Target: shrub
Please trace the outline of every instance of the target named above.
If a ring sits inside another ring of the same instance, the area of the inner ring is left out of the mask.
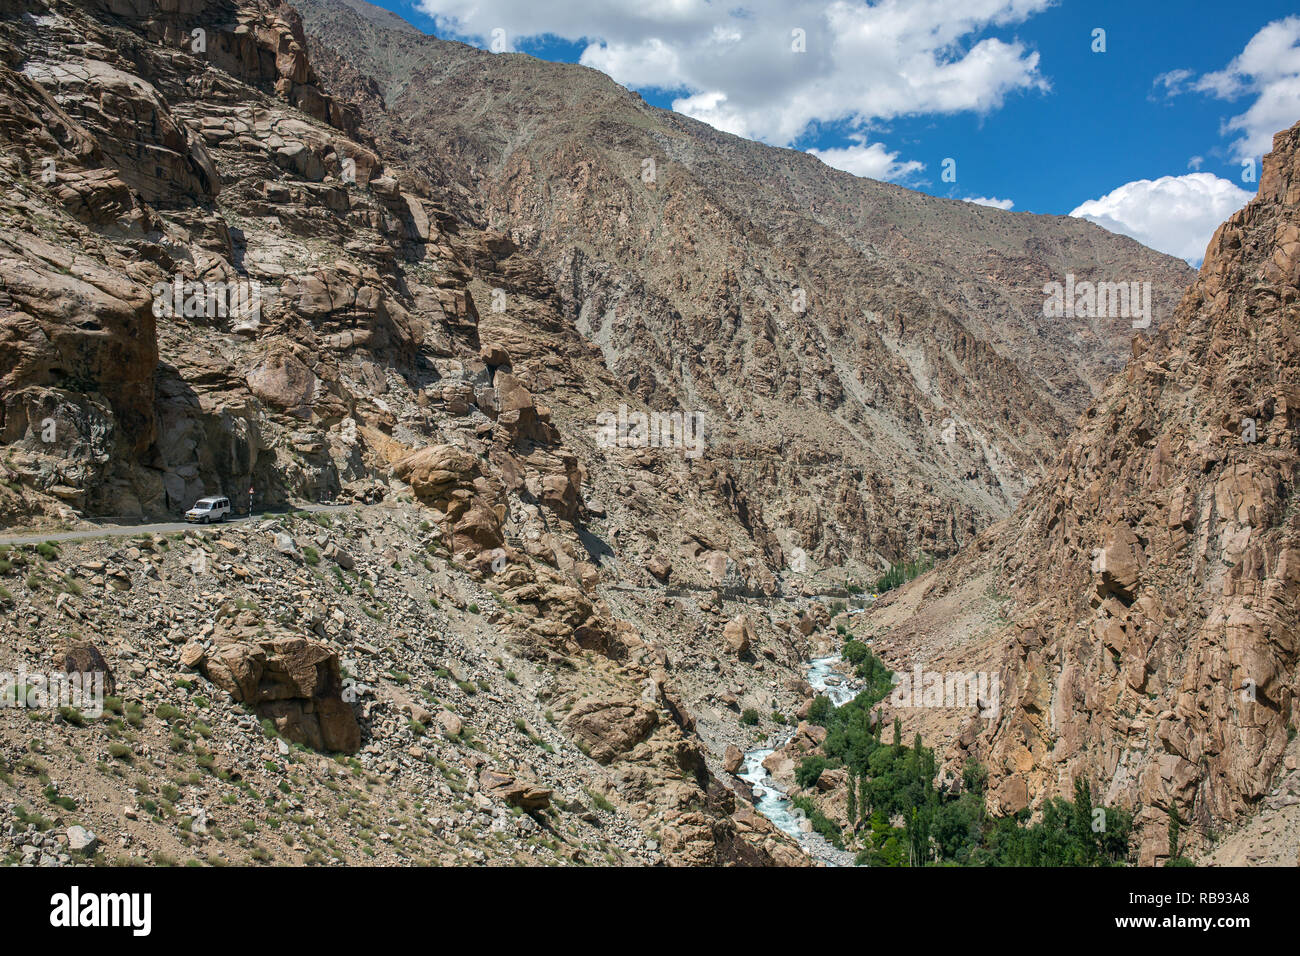
[[[855,639],[851,639],[846,641],[842,649],[842,658],[855,666],[861,663],[871,652],[867,645]]]
[[[838,849],[843,849],[842,827],[838,824],[824,815],[820,810],[816,809],[811,800],[806,797],[799,797],[792,800],[793,805],[802,811],[812,824],[814,830],[820,834],[829,842]]]
[[[76,801],[69,797],[59,795],[53,786],[45,787],[44,795],[49,803],[57,806],[66,811],[74,811],[77,807]]]
[[[826,758],[819,754],[814,754],[803,760],[795,772],[796,782],[800,788],[806,788],[815,784],[829,764]]]
[[[809,723],[822,725],[826,725],[827,720],[834,709],[832,702],[826,695],[818,695],[814,700],[808,711],[806,718]]]

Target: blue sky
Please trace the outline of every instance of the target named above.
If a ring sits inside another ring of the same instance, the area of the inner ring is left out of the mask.
[[[1242,174],[1247,161],[1254,172],[1273,132],[1300,120],[1300,19],[1293,3],[1256,0],[1240,4],[1058,0],[885,0],[871,4],[841,0],[637,0],[415,0],[378,0],[428,33],[494,48],[598,67],[656,104],[760,141],[813,151],[833,166],[949,198],[992,201],[1016,211],[1080,215],[1196,264],[1214,227],[1248,199],[1257,186]],[[955,160],[955,183],[942,179],[946,159]],[[1095,51],[1097,29],[1104,30],[1104,52]]]

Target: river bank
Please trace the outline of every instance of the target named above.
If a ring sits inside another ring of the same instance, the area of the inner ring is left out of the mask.
[[[763,761],[790,740],[795,731],[788,729],[774,747],[752,749],[745,753],[743,770],[738,776],[750,786],[755,800],[755,808],[780,829],[795,839],[809,856],[820,863],[831,866],[853,866],[856,855],[835,847],[819,834],[807,828],[806,816],[791,803],[787,794],[782,791],[763,766]],[[853,680],[836,668],[842,660],[838,654],[814,659],[808,662],[807,680],[818,694],[825,694],[836,708],[853,699],[858,690]]]

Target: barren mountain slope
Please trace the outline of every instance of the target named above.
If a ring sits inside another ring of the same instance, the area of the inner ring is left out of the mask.
[[[80,516],[174,516],[205,492],[261,506],[332,497],[353,503],[339,518],[278,517],[229,529],[0,549],[0,671],[34,673],[97,657],[116,674],[115,711],[96,721],[47,710],[1,711],[3,807],[17,817],[44,811],[87,824],[113,843],[103,855],[152,852],[253,860],[592,860],[686,863],[800,862],[803,857],[718,774],[725,744],[752,746],[761,730],[738,725],[742,706],[791,713],[808,694],[799,667],[810,648],[788,608],[751,616],[746,646],[727,652],[726,627],[742,606],[707,592],[624,591],[617,613],[600,594],[614,580],[632,589],[660,578],[772,585],[751,509],[723,467],[666,449],[596,449],[588,427],[596,408],[638,403],[572,328],[540,266],[502,236],[477,230],[447,208],[464,200],[382,154],[349,105],[321,92],[295,12],[257,2],[181,3],[168,11],[130,0],[4,0],[0,5],[0,363],[0,513],[6,523],[81,524]],[[627,524],[646,534],[682,522],[688,539],[664,541],[662,563],[619,540]],[[15,860],[61,852],[38,841],[36,823],[16,824]],[[512,309],[480,325],[476,303],[504,288]],[[639,627],[618,613],[652,605],[659,623]],[[346,787],[312,751],[340,752]],[[335,828],[314,815],[371,804]],[[193,837],[199,806],[220,829]]]
[[[1288,743],[1295,735],[1300,656],[1300,512],[1296,505],[1300,376],[1300,135],[1300,125],[1277,135],[1256,198],[1217,230],[1198,277],[1167,324],[1087,410],[1055,466],[1009,520],[996,526],[945,565],[911,583],[868,615],[862,629],[893,666],[940,672],[991,670],[1001,676],[1001,709],[991,721],[954,709],[904,709],[900,715],[938,744],[947,743],[950,769],[972,756],[988,763],[995,811],[1011,812],[1071,789],[1074,778],[1086,778],[1106,803],[1137,810],[1141,863],[1157,862],[1168,852],[1167,823],[1171,807],[1183,821],[1187,848],[1209,853],[1215,839],[1262,810],[1281,811],[1300,793],[1300,768]],[[1277,830],[1273,821],[1251,825],[1223,851],[1223,859],[1266,859],[1261,836]],[[1272,862],[1295,864],[1293,832],[1283,827]]]
[[[835,171],[808,155],[749,142],[647,104],[596,71],[514,55],[494,55],[427,36],[358,1],[304,0],[299,6],[330,83],[363,99],[368,123],[415,164],[425,163],[460,185],[483,219],[541,257],[568,314],[621,378],[654,408],[707,411],[711,457],[734,462],[737,486],[755,503],[787,556],[798,545],[822,566],[877,567],[882,558],[951,553],[991,520],[1006,515],[1051,458],[1070,423],[1122,362],[1132,330],[1129,319],[1044,319],[1042,286],[1066,277],[1152,282],[1157,322],[1168,315],[1191,275],[1185,265],[1080,220],[1013,214],[924,195]]]

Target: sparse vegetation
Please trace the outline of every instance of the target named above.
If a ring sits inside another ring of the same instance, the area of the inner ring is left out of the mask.
[[[924,556],[918,560],[891,564],[888,570],[877,580],[875,588],[878,593],[883,593],[908,582],[929,570],[933,567],[933,560]]]

